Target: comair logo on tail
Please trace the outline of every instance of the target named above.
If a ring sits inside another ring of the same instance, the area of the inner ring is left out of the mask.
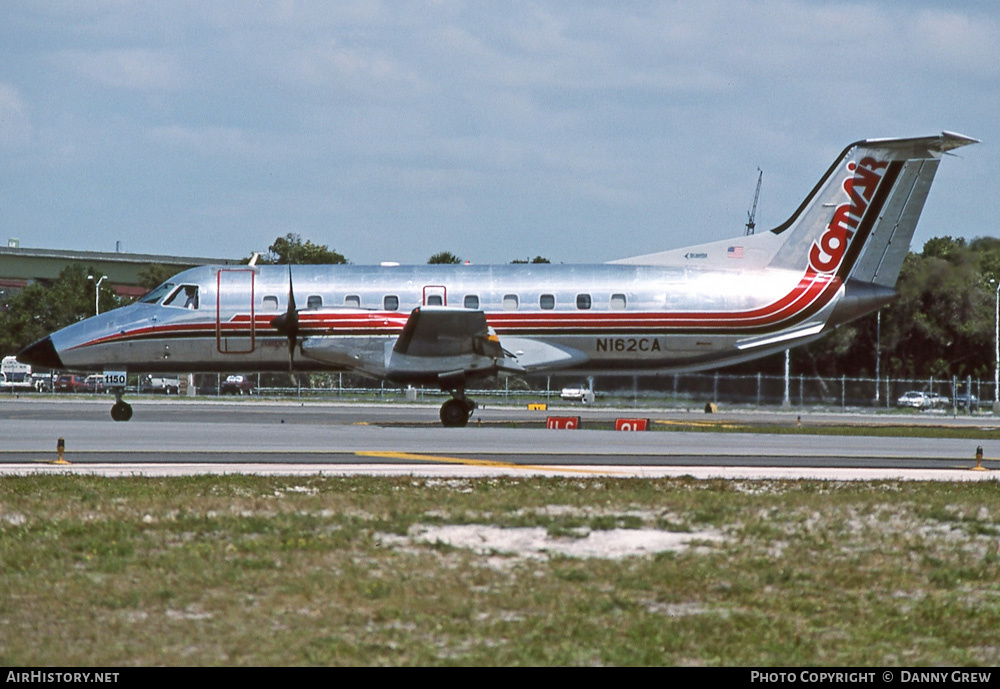
[[[818,273],[832,273],[839,268],[849,245],[859,226],[889,163],[866,157],[858,163],[852,162],[847,165],[847,169],[850,174],[844,181],[842,186],[849,200],[837,207],[829,224],[818,241],[814,241],[809,254],[809,266]]]

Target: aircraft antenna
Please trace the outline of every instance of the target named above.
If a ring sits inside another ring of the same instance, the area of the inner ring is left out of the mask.
[[[755,193],[751,210],[748,213],[748,221],[746,224],[745,236],[749,236],[754,234],[755,226],[755,217],[760,191],[762,179],[762,171],[758,166],[758,174],[759,172]]]

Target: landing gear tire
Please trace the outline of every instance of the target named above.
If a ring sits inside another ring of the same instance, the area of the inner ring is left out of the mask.
[[[131,405],[121,401],[117,401],[111,408],[111,416],[114,421],[119,422],[127,421],[131,419],[133,412]]]
[[[476,405],[467,400],[451,399],[442,405],[440,412],[440,418],[444,427],[462,427],[466,426]]]

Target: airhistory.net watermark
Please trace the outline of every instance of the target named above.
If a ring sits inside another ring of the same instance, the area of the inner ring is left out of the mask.
[[[74,684],[91,683],[117,683],[119,676],[119,672],[68,672],[46,671],[7,671],[4,682],[11,683],[70,683]]]

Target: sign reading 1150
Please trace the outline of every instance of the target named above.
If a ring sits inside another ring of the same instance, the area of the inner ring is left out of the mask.
[[[103,382],[105,387],[125,387],[127,379],[127,375],[125,371],[104,371],[103,376]]]

